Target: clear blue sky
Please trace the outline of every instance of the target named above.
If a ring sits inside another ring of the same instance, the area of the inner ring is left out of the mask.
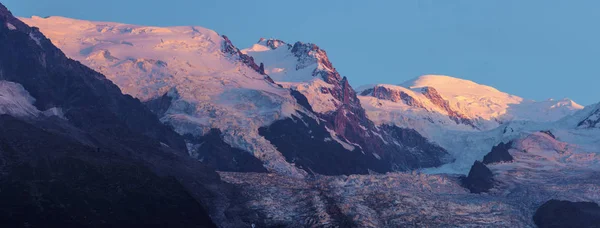
[[[57,15],[89,20],[113,21],[127,23],[162,26],[183,25],[199,25],[229,36],[238,47],[245,49],[261,37],[276,38],[289,42],[301,41],[315,43],[327,51],[331,60],[340,73],[348,77],[354,86],[370,83],[386,83],[397,84],[423,74],[443,74],[476,81],[525,98],[539,100],[568,97],[584,105],[600,102],[600,74],[598,70],[600,57],[600,1],[592,0],[392,0],[385,1],[345,0],[258,1],[245,0],[43,0],[1,0],[17,16],[42,16]]]

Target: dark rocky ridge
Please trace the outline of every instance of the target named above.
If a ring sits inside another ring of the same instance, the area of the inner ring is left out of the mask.
[[[276,146],[278,150],[283,154],[287,161],[308,172],[314,174],[335,175],[368,174],[370,170],[381,173],[391,171],[390,163],[377,159],[373,154],[363,153],[357,146],[353,151],[349,151],[340,144],[333,140],[323,124],[304,114],[299,117],[295,117],[277,121],[269,126],[260,128],[259,133]]]
[[[593,111],[586,117],[586,118],[579,122],[577,126],[579,127],[590,128],[598,127],[600,123],[600,108],[595,108],[597,109]],[[600,107],[600,105],[598,106],[599,107]]]
[[[479,161],[475,161],[470,170],[468,176],[462,179],[462,183],[465,188],[469,189],[471,193],[478,193],[487,192],[493,187],[494,183],[493,174],[489,168]]]
[[[597,203],[589,202],[575,202],[555,200],[549,200],[537,209],[533,217],[535,224],[540,228],[547,228],[554,227],[552,228],[565,227],[577,227],[596,228],[600,227],[600,207]]]
[[[542,130],[544,131],[540,131],[540,132],[545,134],[553,138],[554,139],[556,139],[556,136],[549,130]]]
[[[508,162],[513,161],[513,157],[509,154],[509,149],[511,149],[513,143],[511,142],[505,143],[501,142],[501,143],[495,146],[493,146],[491,152],[484,156],[483,161],[484,164],[490,164],[502,162]]]
[[[423,109],[427,110],[427,108],[420,102],[410,95],[402,91],[391,89],[381,85],[378,85],[371,88],[361,91],[361,96],[372,96],[384,100],[388,100],[394,102],[402,102],[409,106]],[[437,91],[434,87],[423,87],[420,92],[435,105],[444,110],[448,113],[448,117],[452,120],[458,124],[464,124],[472,127],[478,129],[475,125],[472,119],[465,115],[453,109],[450,105],[449,101],[445,100]]]
[[[292,118],[277,121],[269,126],[258,129],[259,133],[276,146],[278,150],[283,154],[287,161],[294,164],[310,173],[329,175],[367,174],[371,171],[382,173],[397,170],[407,170],[424,167],[440,166],[449,157],[444,149],[431,143],[414,130],[410,129],[404,129],[393,126],[385,125],[372,134],[379,132],[386,135],[379,139],[385,137],[391,141],[387,142],[378,141],[379,145],[369,145],[367,140],[374,138],[355,135],[356,140],[374,148],[388,149],[390,150],[373,152],[360,145],[354,145],[354,150],[350,151],[337,142],[333,140],[327,128],[332,129],[323,119],[317,120],[306,114],[301,114]],[[292,92],[298,103],[306,105],[307,110],[312,110],[306,99],[302,94]],[[365,131],[358,125],[346,125],[351,133],[358,129]],[[338,136],[340,140],[352,145],[346,138]],[[347,124],[358,120],[351,120],[340,124]],[[415,148],[420,148],[419,152],[411,152]],[[319,115],[314,113],[310,114]]]
[[[451,108],[450,104],[447,100],[443,99],[441,95],[437,91],[434,87],[424,87],[421,91],[430,101],[447,112],[450,118],[459,124],[463,124],[468,125],[476,129],[477,129],[473,122],[470,118]]]
[[[412,107],[421,108],[425,108],[425,106],[421,103],[408,94],[404,92],[386,88],[385,86],[376,86],[368,91],[370,91],[371,96],[384,100],[389,100],[395,102],[403,101],[406,105],[408,105]]]
[[[221,51],[224,53],[229,55],[234,58],[238,59],[243,63],[252,69],[260,74],[265,76],[265,80],[270,81],[268,82],[274,83],[274,82],[271,77],[270,77],[265,73],[263,64],[258,65],[254,60],[254,58],[241,52],[238,48],[233,45],[231,41],[227,36],[223,35],[224,40],[221,46]],[[260,67],[263,66],[262,68]]]
[[[221,131],[218,129],[212,129],[206,134],[199,137],[189,134],[185,135],[186,140],[194,145],[197,145],[197,148],[190,148],[190,156],[215,169],[220,171],[239,172],[267,172],[267,169],[263,167],[262,161],[255,157],[250,153],[246,151],[232,147],[224,141]]]

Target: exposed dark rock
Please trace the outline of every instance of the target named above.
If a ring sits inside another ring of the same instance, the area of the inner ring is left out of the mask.
[[[321,78],[326,82],[334,85],[338,84],[343,79],[338,72],[337,72],[328,58],[325,50],[319,48],[316,44],[297,42],[292,46],[291,52],[298,58],[298,63],[295,70],[302,69],[316,63],[324,67],[324,69],[315,69],[312,76],[317,76]]]
[[[539,132],[546,134],[554,139],[556,139],[556,136],[549,130],[544,130]]]
[[[376,86],[372,88],[371,93],[372,96],[380,99],[385,100],[396,102],[402,101],[407,105],[414,107],[420,108],[424,108],[424,106],[413,97],[402,91],[394,90],[395,89],[390,89],[384,86]]]
[[[537,209],[533,218],[536,225],[540,228],[551,228],[574,227],[596,228],[600,227],[600,207],[597,203],[589,202],[575,202],[555,200],[549,200]]]
[[[490,164],[504,162],[508,162],[513,161],[513,157],[510,155],[509,150],[512,146],[512,142],[505,143],[501,142],[501,143],[495,146],[493,146],[491,152],[484,156],[483,161],[484,164]]]
[[[364,90],[359,94],[362,96],[366,96],[372,94],[374,90],[373,88],[369,88],[369,89]]]
[[[263,127],[259,129],[259,133],[276,146],[278,150],[283,154],[288,162],[293,163],[298,167],[303,169],[310,173],[315,173],[327,175],[356,174],[368,174],[370,170],[383,173],[391,170],[390,164],[378,159],[372,154],[364,153],[357,147],[352,151],[347,150],[339,143],[333,140],[323,124],[318,122],[304,114],[300,116],[277,121],[268,127]]]
[[[254,58],[241,52],[238,48],[234,46],[227,36],[223,35],[224,40],[222,44],[221,45],[221,51],[226,54],[227,54],[236,59],[238,59],[246,65],[252,69],[260,74],[265,76],[265,78],[264,79],[270,82],[275,84],[275,83],[272,79],[272,78],[265,74],[264,67],[263,65],[262,69],[259,65],[258,66],[254,60]]]
[[[426,138],[413,129],[401,128],[394,125],[383,125],[379,127],[389,135],[391,139],[402,145],[399,155],[393,155],[396,157],[395,162],[399,162],[403,161],[407,163],[407,168],[412,169],[430,167],[436,167],[455,160],[441,147],[432,143]],[[409,152],[412,149],[418,148],[418,150],[413,150],[413,153]]]
[[[591,112],[586,118],[579,122],[577,126],[579,127],[588,128],[592,128],[600,126],[600,108],[598,108],[597,109]],[[600,107],[600,105],[598,106],[599,107]]]
[[[387,88],[384,86],[377,86],[372,89],[372,96],[383,100],[387,100],[395,102],[403,101],[406,105],[413,107],[421,108],[425,108],[423,104],[422,104],[414,98],[405,92]]]
[[[322,93],[329,94],[335,98],[335,110],[327,113],[313,113],[324,122],[324,126],[334,131],[337,136],[343,140],[359,146],[365,154],[375,154],[384,161],[387,165],[377,170],[409,170],[417,168],[437,166],[449,161],[446,151],[424,140],[425,143],[414,148],[409,148],[402,139],[394,138],[396,136],[386,130],[391,128],[382,129],[377,128],[373,122],[368,118],[365,111],[362,107],[354,89],[350,85],[346,77],[341,77],[329,60],[325,51],[313,44],[298,42],[293,45],[291,52],[298,58],[297,69],[301,69],[316,63],[322,66],[313,72],[313,76],[319,77],[332,86],[320,88]]]
[[[267,40],[266,41],[266,45],[273,50],[278,48],[283,45],[287,45],[285,46],[289,49],[293,47],[291,45],[284,42],[280,40],[274,39],[269,39]]]
[[[211,129],[208,133],[200,137],[196,137],[189,134],[185,136],[187,140],[193,144],[197,145],[197,148],[190,148],[191,156],[199,160],[203,163],[219,171],[242,172],[267,172],[261,161],[249,152],[232,147],[224,141],[221,131],[218,129]]]
[[[264,67],[264,65],[261,61],[258,72],[263,75],[266,75]]]
[[[301,93],[295,90],[291,89],[290,91],[291,95],[295,98],[296,102],[308,110],[312,112],[313,112],[313,110],[307,98]]]
[[[167,94],[166,92],[164,95],[155,99],[149,100],[143,103],[149,108],[149,109],[159,117],[164,115],[168,110],[172,104],[173,99],[174,98]]]
[[[334,140],[326,128],[327,125],[323,121],[319,122],[304,114],[300,116],[278,121],[267,127],[260,128],[259,133],[272,143],[283,154],[287,161],[305,170],[309,173],[316,173],[326,175],[355,174],[366,174],[370,171],[382,173],[398,170],[408,170],[418,168],[439,166],[451,160],[444,149],[431,143],[415,131],[411,129],[404,129],[393,126],[381,126],[383,132],[390,132],[385,136],[391,141],[386,143],[380,142],[379,148],[386,153],[375,154],[361,147],[354,145],[354,150],[350,151]],[[343,137],[339,139],[347,142]],[[373,138],[363,137],[368,140]]]
[[[487,192],[493,187],[494,183],[493,174],[489,168],[479,161],[475,161],[470,170],[468,176],[462,179],[462,183],[465,188],[469,189],[471,193],[478,193]]]
[[[434,87],[423,87],[422,92],[432,103],[441,108],[447,112],[449,117],[457,123],[459,124],[463,124],[471,126],[477,129],[473,122],[470,118],[463,114],[451,108],[450,104],[447,100],[443,99],[441,95],[437,91]]]

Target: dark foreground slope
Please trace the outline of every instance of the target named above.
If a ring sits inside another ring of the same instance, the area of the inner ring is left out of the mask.
[[[162,123],[138,100],[122,94],[118,87],[101,75],[76,61],[69,59],[35,28],[31,28],[15,18],[4,6],[0,4],[0,80],[18,83],[35,99],[34,106],[41,111],[55,108],[64,112],[64,118],[40,116],[21,117],[17,118],[5,115],[0,118],[0,223],[15,227],[82,227],[89,226],[112,227],[130,225],[189,227],[213,227],[215,222],[221,226],[240,227],[241,221],[236,220],[236,213],[229,213],[232,196],[236,195],[232,186],[222,183],[216,172],[189,158],[186,152],[183,138]]]
[[[163,227],[171,226],[184,227],[213,227],[212,221],[205,210],[183,187],[175,178],[167,176],[158,176],[138,161],[120,156],[113,151],[98,151],[94,147],[80,143],[60,134],[54,134],[31,124],[7,115],[1,115],[0,121],[0,158],[3,162],[2,168],[0,203],[0,222],[9,227],[60,227],[67,226],[72,227],[141,225]]]
[[[558,228],[563,227],[585,227],[587,228],[600,227],[600,207],[598,204],[591,202],[575,202],[555,200],[548,201],[538,208],[533,218],[536,225],[541,228],[552,227]]]

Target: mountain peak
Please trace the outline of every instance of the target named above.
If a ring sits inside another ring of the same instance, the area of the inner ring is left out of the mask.
[[[274,50],[280,47],[280,46],[287,45],[289,49],[292,46],[288,44],[281,40],[270,38],[268,39],[264,38],[260,38],[257,44],[268,47],[269,48],[272,50]]]
[[[318,77],[329,84],[335,84],[340,82],[342,78],[337,72],[329,60],[325,51],[316,45],[311,43],[297,42],[292,45],[283,41],[276,39],[271,39],[261,38],[259,42],[248,48],[240,51],[243,53],[253,57],[257,63],[264,63],[265,67],[265,73],[272,77],[275,81],[282,82],[308,82]]]
[[[450,88],[456,88],[457,90],[461,90],[465,88],[484,90],[490,92],[501,92],[495,88],[477,83],[470,80],[463,79],[444,75],[424,75],[402,83],[401,85],[408,88],[412,88],[433,87],[439,90],[446,90]]]

